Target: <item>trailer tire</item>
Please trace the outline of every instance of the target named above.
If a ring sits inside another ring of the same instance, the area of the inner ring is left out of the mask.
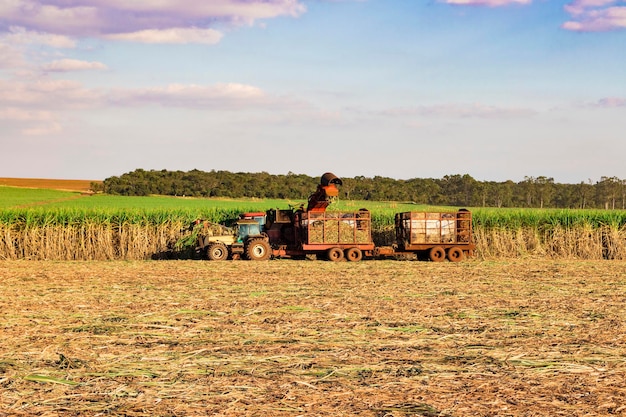
[[[214,261],[219,261],[226,260],[229,254],[228,249],[225,244],[217,242],[219,243],[214,243],[210,245],[207,250],[207,259]]]
[[[430,249],[429,254],[429,259],[434,262],[441,262],[446,258],[446,254],[444,249],[443,248],[439,246],[435,246]]]
[[[268,242],[262,239],[254,239],[248,243],[245,252],[247,260],[259,261],[266,260],[270,258],[271,254],[271,248]]]
[[[454,262],[458,262],[462,261],[465,257],[465,255],[462,249],[458,247],[453,247],[448,250],[447,257],[449,261]]]
[[[353,262],[357,262],[361,260],[363,256],[362,251],[358,248],[354,247],[352,248],[348,248],[345,252],[345,258],[349,261]]]
[[[344,254],[342,250],[341,249],[337,247],[333,247],[333,248],[328,249],[326,253],[327,258],[329,261],[336,262],[340,261],[344,259]]]

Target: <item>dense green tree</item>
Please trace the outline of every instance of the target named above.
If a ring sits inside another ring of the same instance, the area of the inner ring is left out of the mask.
[[[596,187],[597,197],[599,201],[603,204],[605,209],[616,209],[616,203],[622,196],[623,181],[616,177],[610,177],[602,176]]]
[[[551,206],[551,201],[553,197],[554,193],[554,179],[543,176],[541,176],[535,179],[535,187],[536,193],[539,203],[539,208],[544,208],[544,205]]]
[[[442,191],[446,197],[450,205],[459,206],[470,206],[472,201],[472,196],[476,188],[476,181],[470,176],[466,174],[464,175],[454,174],[456,175],[446,175],[441,181],[441,185]]]
[[[523,181],[516,183],[510,180],[502,182],[478,181],[467,174],[445,175],[442,179],[418,178],[399,180],[381,176],[369,177],[359,176],[352,178],[343,178],[340,199],[359,200],[409,201],[419,204],[444,205],[470,207],[480,206],[487,207],[600,208],[612,209],[626,208],[626,182],[616,177],[603,177],[594,184],[590,181],[577,184],[556,184],[553,178],[544,176],[534,177],[525,177]],[[312,177],[291,172],[285,175],[273,175],[266,172],[252,173],[221,171],[212,170],[208,172],[195,169],[187,172],[178,171],[137,169],[131,172],[105,179],[101,187],[105,193],[138,196],[157,194],[177,196],[279,198],[305,201],[319,183],[321,177]]]

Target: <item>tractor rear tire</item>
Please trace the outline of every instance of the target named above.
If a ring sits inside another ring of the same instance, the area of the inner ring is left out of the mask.
[[[458,262],[462,261],[465,257],[465,255],[462,249],[458,247],[453,247],[448,250],[447,257],[449,261],[454,262]]]
[[[262,239],[254,239],[247,244],[245,253],[247,259],[255,261],[261,261],[269,259],[271,255],[271,248],[268,242]]]
[[[429,259],[434,262],[441,262],[446,259],[446,255],[445,251],[442,247],[438,246],[437,246],[430,248],[429,255]]]
[[[352,247],[354,248],[348,248],[345,252],[345,258],[349,261],[353,262],[357,262],[361,260],[363,256],[362,251],[358,248],[356,247]]]
[[[328,249],[326,253],[327,258],[329,261],[336,262],[340,261],[344,259],[344,254],[342,250],[341,249],[337,247],[333,247],[333,248]]]
[[[207,259],[214,261],[219,261],[226,260],[229,254],[228,249],[225,244],[221,243],[213,243],[208,247],[207,252]]]

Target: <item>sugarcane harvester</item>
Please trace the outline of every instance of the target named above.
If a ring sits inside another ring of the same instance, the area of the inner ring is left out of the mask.
[[[359,261],[365,256],[371,256],[375,248],[372,238],[371,229],[371,216],[369,211],[364,209],[352,212],[326,211],[327,207],[338,197],[339,191],[337,187],[343,184],[341,179],[331,173],[325,173],[322,177],[316,191],[309,196],[306,209],[301,208],[295,211],[285,210],[269,210],[267,228],[269,237],[275,251],[276,256],[285,257],[300,257],[308,255],[321,256],[333,261],[338,261],[344,259],[351,261]]]
[[[322,176],[316,191],[309,196],[306,208],[272,209],[265,212],[243,213],[231,228],[206,222],[197,221],[192,227],[198,232],[198,243],[196,250],[206,255],[209,260],[220,260],[245,258],[251,260],[265,260],[271,258],[296,258],[314,255],[333,261],[359,261],[365,257],[369,258],[394,256],[404,253],[427,253],[433,261],[449,260],[458,261],[473,253],[474,247],[471,237],[471,215],[467,210],[456,213],[425,213],[413,212],[396,214],[396,243],[388,247],[378,247],[373,243],[371,215],[366,208],[351,212],[325,210],[338,196],[342,180],[330,172]]]

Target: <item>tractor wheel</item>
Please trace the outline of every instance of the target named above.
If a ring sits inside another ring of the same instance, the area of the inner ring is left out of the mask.
[[[340,261],[344,258],[344,254],[342,250],[338,247],[334,247],[327,250],[327,260],[335,262]]]
[[[442,262],[445,258],[446,256],[445,251],[442,247],[436,246],[432,248],[431,248],[429,252],[429,259],[434,262]]]
[[[462,249],[458,247],[453,247],[448,250],[447,257],[449,261],[454,262],[458,262],[462,261],[465,257],[465,255]]]
[[[345,251],[345,258],[349,261],[353,262],[357,262],[361,260],[363,256],[362,252],[359,248],[353,247],[354,248],[350,248]]]
[[[207,256],[209,260],[218,261],[226,260],[228,257],[228,250],[225,244],[221,243],[213,243],[208,247],[207,252]]]
[[[256,261],[260,261],[269,259],[271,255],[271,248],[268,242],[262,239],[254,239],[248,243],[245,251],[247,259]]]

